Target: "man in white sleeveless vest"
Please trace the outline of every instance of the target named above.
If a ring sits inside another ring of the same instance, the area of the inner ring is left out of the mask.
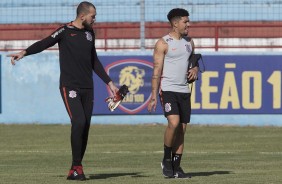
[[[168,125],[164,134],[164,157],[161,163],[162,170],[165,177],[176,178],[190,178],[184,172],[180,165],[182,155],[184,146],[184,136],[187,124],[190,122],[191,107],[191,103],[190,99],[191,93],[190,89],[187,84],[187,79],[192,80],[196,79],[198,74],[198,67],[193,68],[188,71],[188,60],[194,49],[194,45],[192,39],[188,37],[188,29],[190,25],[188,10],[177,8],[170,11],[167,16],[172,28],[169,34],[163,37],[157,41],[154,50],[154,66],[152,80],[152,95],[151,100],[148,106],[148,111],[150,112],[155,111],[157,104],[157,95],[159,94],[164,112],[164,114],[168,121]]]

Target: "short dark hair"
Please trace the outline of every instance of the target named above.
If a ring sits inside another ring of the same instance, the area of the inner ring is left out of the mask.
[[[77,8],[77,16],[81,14],[81,13],[85,13],[85,14],[89,13],[89,8],[92,7],[95,9],[96,9],[94,5],[94,4],[91,3],[86,1],[84,1],[80,3]]]
[[[185,16],[189,16],[189,12],[187,10],[180,8],[176,8],[171,10],[170,11],[167,15],[167,17],[170,22],[174,19],[176,18],[180,18]]]

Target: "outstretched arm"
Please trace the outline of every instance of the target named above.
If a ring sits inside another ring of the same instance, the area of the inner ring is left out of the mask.
[[[20,52],[7,55],[9,57],[11,57],[11,64],[15,66],[15,62],[20,60],[21,59],[25,56],[38,53],[56,44],[62,37],[64,30],[64,29],[65,28],[61,27],[58,29],[49,36],[45,38],[42,40],[36,42],[30,46],[26,49]]]

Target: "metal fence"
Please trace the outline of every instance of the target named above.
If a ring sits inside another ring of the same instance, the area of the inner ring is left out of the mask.
[[[98,49],[107,51],[116,50],[151,50],[155,44],[156,40],[168,33],[170,29],[166,19],[166,15],[170,9],[178,7],[187,9],[190,13],[191,25],[190,36],[194,38],[197,48],[208,51],[231,51],[254,50],[280,51],[282,47],[282,14],[282,1],[270,0],[179,0],[172,1],[164,0],[97,0],[92,2],[95,4],[97,11],[97,22],[94,28],[97,36],[97,40],[96,45]],[[22,49],[34,42],[47,36],[61,24],[69,22],[75,18],[76,8],[80,1],[76,0],[59,0],[55,1],[49,0],[1,0],[0,5],[0,50],[17,50]],[[57,49],[56,46],[51,49]]]

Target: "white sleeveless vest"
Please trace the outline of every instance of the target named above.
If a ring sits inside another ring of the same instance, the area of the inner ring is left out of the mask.
[[[192,46],[190,42],[188,37],[185,37],[180,40],[175,39],[170,36],[171,35],[167,35],[163,37],[164,41],[168,44],[168,49],[166,54],[164,60],[162,75],[161,80],[160,87],[162,91],[168,91],[184,93],[189,93],[191,92],[189,87],[188,87],[186,83],[187,77],[188,63],[188,59],[190,55],[192,52]]]

